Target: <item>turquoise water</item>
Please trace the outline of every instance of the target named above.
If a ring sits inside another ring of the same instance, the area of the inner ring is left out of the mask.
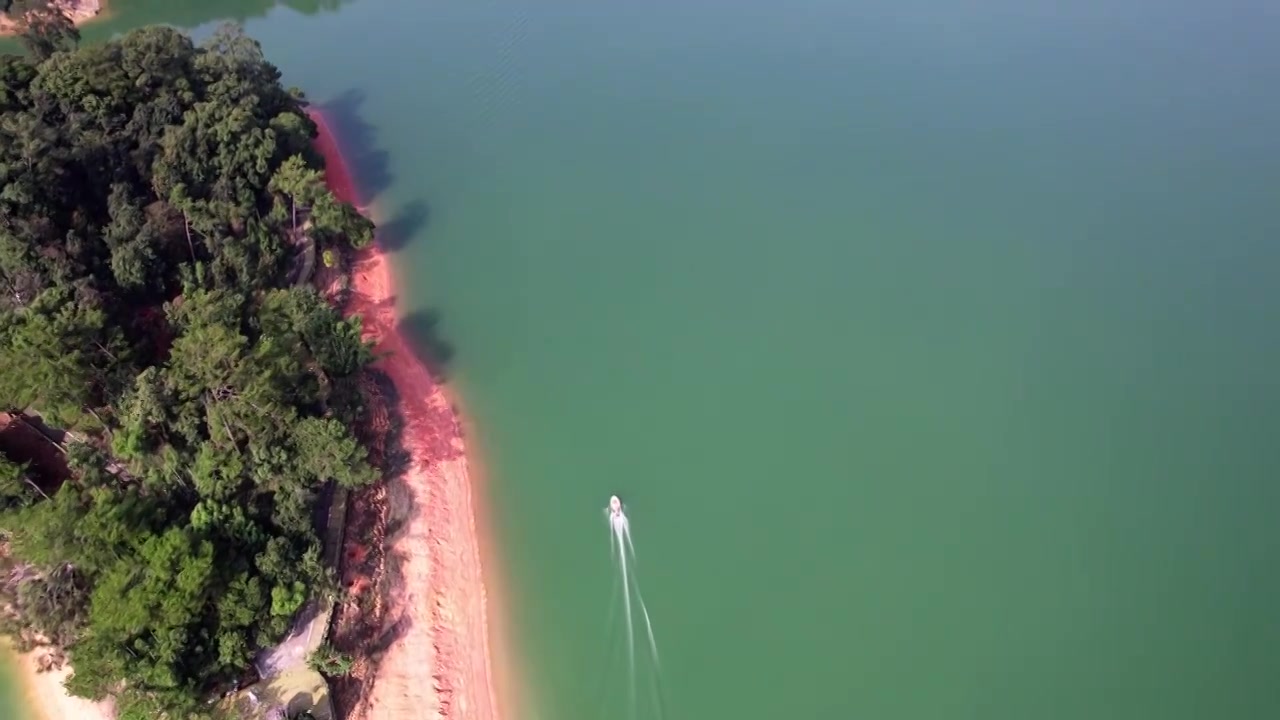
[[[628,717],[608,614],[612,579],[602,509],[611,492],[628,502],[645,594],[663,655],[664,719],[799,717],[988,718],[1257,718],[1277,713],[1280,660],[1277,487],[1280,336],[1273,287],[1279,252],[1280,127],[1278,17],[1260,4],[872,0],[584,2],[354,0],[308,14],[259,2],[214,5],[246,21],[291,82],[329,107],[396,248],[407,330],[451,345],[450,372],[475,426],[523,670],[538,697],[516,717],[567,720]],[[153,20],[212,21],[208,3],[119,3],[114,17],[86,35]]]

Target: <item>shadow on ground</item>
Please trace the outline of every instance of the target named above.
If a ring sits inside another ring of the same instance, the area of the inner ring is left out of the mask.
[[[398,553],[386,551],[417,509],[413,495],[405,488],[404,474],[411,457],[404,444],[404,421],[397,388],[383,372],[369,369],[363,388],[366,404],[366,417],[358,426],[362,439],[371,450],[371,461],[382,471],[384,480],[354,492],[350,498],[341,572],[343,597],[339,601],[331,639],[335,649],[359,659],[350,674],[330,681],[338,717],[356,717],[369,695],[387,649],[407,632],[413,622],[404,614],[392,614],[391,608],[404,607],[402,568],[405,558]]]
[[[329,689],[323,676],[313,670],[303,667],[290,670],[278,676],[257,683],[243,690],[227,701],[224,709],[234,713],[233,717],[243,720],[274,720],[282,716],[290,718],[307,711],[317,720],[335,720],[342,715],[336,715]]]
[[[29,465],[30,474],[43,492],[52,494],[69,477],[70,473],[66,458],[59,444],[65,442],[65,432],[47,426],[37,414],[12,414],[0,412],[0,452],[13,461]]]

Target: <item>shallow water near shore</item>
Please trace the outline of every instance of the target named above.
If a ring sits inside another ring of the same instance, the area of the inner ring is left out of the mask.
[[[29,720],[30,715],[27,709],[22,686],[16,671],[17,667],[15,660],[8,649],[0,647],[0,716],[9,720]]]
[[[627,503],[644,589],[663,657],[668,712],[663,720],[796,717],[1005,718],[1269,717],[1280,711],[1274,680],[1280,657],[1277,501],[1280,339],[1274,277],[1280,257],[1280,99],[1269,89],[1280,76],[1280,17],[1252,3],[939,2],[522,0],[166,3],[114,0],[112,17],[84,30],[90,39],[149,21],[208,27],[219,14],[243,18],[290,83],[327,106],[365,194],[373,197],[401,277],[406,330],[427,356],[445,362],[482,452],[518,667],[534,696],[508,720],[601,720],[626,716],[614,703],[624,678],[608,661],[609,544],[601,509],[614,492]]]

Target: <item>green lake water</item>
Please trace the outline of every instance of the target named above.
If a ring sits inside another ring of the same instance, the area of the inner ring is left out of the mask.
[[[612,492],[627,501],[644,592],[662,656],[661,713],[642,685],[634,720],[821,718],[1251,719],[1280,714],[1280,523],[1280,305],[1274,292],[1280,264],[1280,16],[1263,3],[850,0],[590,0],[361,0],[296,3],[115,0],[112,18],[85,29],[90,40],[143,22],[168,21],[205,32],[218,16],[242,18],[292,84],[327,106],[396,254],[406,329],[424,347],[451,347],[449,371],[475,427],[520,666],[537,697],[512,716],[521,720],[631,720],[616,620],[609,622],[613,578],[603,507]]]
[[[15,668],[15,664],[7,649],[0,648],[0,716],[8,720],[24,720],[28,717],[27,711],[23,706],[23,690],[18,680],[12,673]]]

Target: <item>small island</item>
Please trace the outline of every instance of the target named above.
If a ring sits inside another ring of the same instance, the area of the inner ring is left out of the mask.
[[[84,699],[113,702],[119,718],[213,717],[262,676],[304,668],[341,676],[356,659],[330,646],[310,647],[296,631],[326,614],[341,595],[335,557],[341,551],[343,493],[375,483],[381,476],[354,430],[366,423],[365,371],[376,355],[358,316],[344,317],[336,303],[347,290],[344,271],[355,249],[371,245],[373,223],[329,190],[312,120],[302,93],[285,89],[257,43],[230,26],[199,46],[175,29],[153,25],[100,45],[77,48],[74,30],[28,36],[29,55],[0,58],[0,447],[0,633],[53,668],[68,664],[67,691]]]
[[[102,13],[104,4],[103,0],[0,0],[0,35],[21,33],[34,20],[36,24],[61,22],[64,17],[73,26],[92,20]]]

